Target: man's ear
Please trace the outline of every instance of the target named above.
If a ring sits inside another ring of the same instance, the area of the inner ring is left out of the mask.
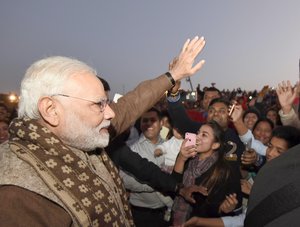
[[[54,127],[58,125],[59,124],[59,120],[58,109],[57,111],[58,106],[56,102],[50,97],[44,97],[40,99],[38,103],[38,108],[42,118],[43,118],[43,120],[49,124]]]
[[[215,150],[216,150],[220,147],[220,143],[218,142],[214,142],[212,145],[212,149]]]

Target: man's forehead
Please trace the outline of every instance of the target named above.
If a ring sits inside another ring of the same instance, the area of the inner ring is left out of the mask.
[[[220,109],[223,108],[227,109],[227,105],[225,103],[221,102],[217,102],[213,104],[208,108]]]
[[[84,74],[85,73],[81,74],[78,74],[71,77],[65,87],[65,90],[68,91],[72,92],[89,94],[93,96],[106,97],[105,91],[103,86],[101,82],[96,76],[96,75],[88,73]]]
[[[216,91],[206,91],[204,95],[207,96],[219,96],[219,93]]]

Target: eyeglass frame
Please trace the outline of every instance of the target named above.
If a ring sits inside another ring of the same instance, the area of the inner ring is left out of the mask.
[[[59,94],[50,95],[52,96],[50,97],[55,96],[59,96],[71,98],[77,99],[85,101],[90,102],[93,104],[98,106],[100,110],[100,112],[103,112],[108,104],[110,103],[110,100],[106,98],[101,98],[101,100],[97,102],[93,101],[83,98],[73,96],[59,93]]]

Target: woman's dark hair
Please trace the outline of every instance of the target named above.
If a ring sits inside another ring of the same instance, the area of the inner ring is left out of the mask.
[[[207,125],[212,128],[214,136],[215,142],[219,143],[220,145],[221,146],[217,149],[219,152],[223,152],[224,144],[224,131],[220,125],[215,121],[213,120],[211,120],[206,123],[203,125]]]
[[[281,119],[280,118],[280,114],[279,116],[278,111],[276,108],[270,107],[272,108],[268,108],[265,113],[266,118],[269,111],[270,112],[271,111],[276,112],[277,116],[276,114],[276,125],[274,126],[278,126],[282,125]]]
[[[299,144],[300,142],[300,130],[292,126],[278,126],[278,127],[274,129],[272,133],[272,137],[276,137],[280,139],[282,139],[286,141],[288,145],[288,148],[290,148]]]
[[[229,178],[230,172],[230,168],[228,164],[225,160],[224,153],[225,153],[224,138],[224,131],[221,127],[216,121],[212,120],[203,125],[209,125],[213,130],[215,139],[215,143],[216,142],[220,143],[220,147],[214,152],[218,152],[218,156],[217,160],[213,165],[211,168],[213,168],[213,171],[204,179],[203,184],[206,188],[207,187],[209,193],[220,181],[225,181]]]
[[[274,125],[272,121],[270,119],[263,117],[265,118],[259,118],[254,125],[252,131],[253,132],[260,122],[267,122],[270,126],[272,130],[274,129]]]

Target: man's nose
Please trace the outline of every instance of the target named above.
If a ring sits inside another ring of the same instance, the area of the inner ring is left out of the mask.
[[[104,118],[108,120],[111,119],[113,119],[115,117],[115,113],[108,104],[105,108],[104,113]]]

